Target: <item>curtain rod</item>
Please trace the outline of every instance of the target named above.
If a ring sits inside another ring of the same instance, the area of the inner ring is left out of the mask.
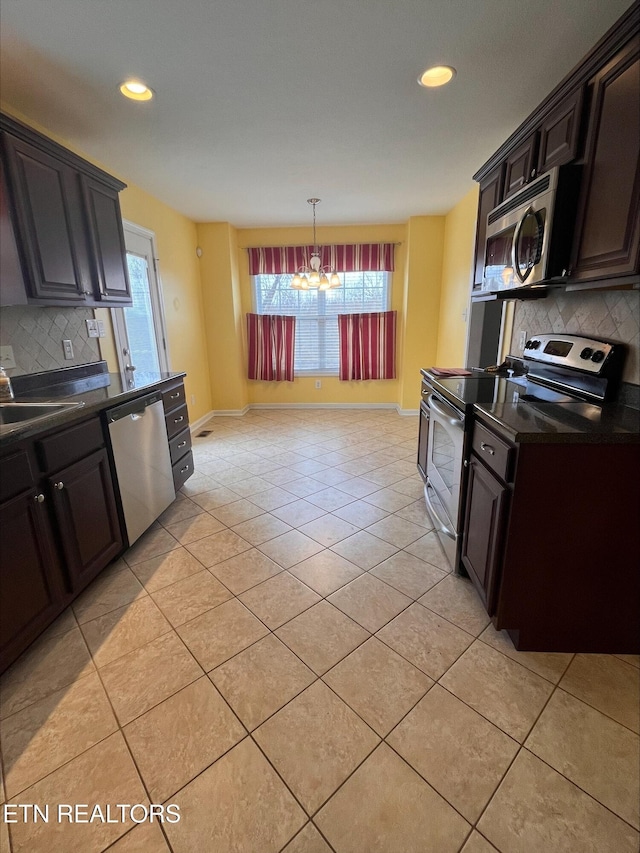
[[[388,241],[382,240],[380,241],[364,241],[353,243],[319,242],[318,245],[320,247],[328,245],[366,245],[368,242],[374,244],[379,243],[396,246],[403,245],[403,241]],[[309,242],[301,244],[286,244],[286,248],[300,248],[314,244]],[[261,245],[239,246],[238,249],[261,248],[266,248],[270,246],[266,245]],[[278,245],[278,247],[285,247],[284,244],[282,246]]]

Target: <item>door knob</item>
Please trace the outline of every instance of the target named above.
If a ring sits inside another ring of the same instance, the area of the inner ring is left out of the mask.
[[[134,371],[136,370],[136,366],[131,365],[127,365],[126,364],[125,369],[129,371]]]

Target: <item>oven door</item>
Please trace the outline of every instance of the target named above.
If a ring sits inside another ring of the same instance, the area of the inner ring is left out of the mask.
[[[450,523],[450,527],[457,533],[459,523],[463,473],[464,435],[465,418],[463,413],[458,411],[441,397],[432,392],[426,397],[429,410],[429,435],[427,459],[427,476],[428,482],[436,493]]]

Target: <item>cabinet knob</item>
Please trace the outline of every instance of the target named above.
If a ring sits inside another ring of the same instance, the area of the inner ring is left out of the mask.
[[[55,489],[60,491],[64,489],[64,483],[61,481],[58,482],[54,484],[54,486]]]
[[[82,291],[83,295],[87,296],[91,295],[91,291],[86,289]]]
[[[34,501],[37,503],[43,503],[45,499],[45,495],[41,493],[34,496]]]
[[[534,178],[536,175],[536,170],[534,167],[531,172],[531,178]]]

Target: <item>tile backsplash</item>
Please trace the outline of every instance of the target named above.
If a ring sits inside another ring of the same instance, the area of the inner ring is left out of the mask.
[[[12,347],[16,367],[7,370],[9,377],[93,362],[101,359],[97,338],[89,338],[85,321],[94,317],[93,309],[27,306],[13,306],[0,309],[0,345]],[[71,340],[75,357],[66,361],[63,351],[62,340]]]
[[[516,302],[510,352],[514,355],[522,355],[519,345],[520,330],[526,331],[528,338],[537,333],[554,332],[582,335],[625,343],[628,348],[623,375],[623,381],[640,385],[640,293],[636,291],[612,291],[595,293],[553,293],[544,299],[527,302]]]

